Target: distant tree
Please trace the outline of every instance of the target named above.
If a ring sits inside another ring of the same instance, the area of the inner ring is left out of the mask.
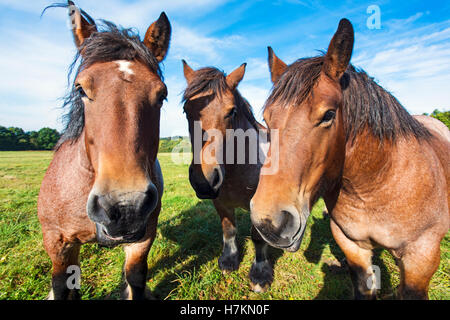
[[[43,128],[38,131],[25,132],[22,128],[12,127],[7,128],[0,125],[0,151],[15,150],[49,150],[53,149],[58,140],[60,136],[57,130],[48,128]]]
[[[0,127],[0,150],[14,150],[15,147],[17,143],[17,140],[13,132],[12,132],[5,127],[1,126]]]
[[[436,109],[428,116],[430,116],[439,120],[445,124],[449,129],[450,131],[450,111],[440,111],[437,109]],[[429,114],[425,113],[423,114],[427,115]]]
[[[29,138],[29,136],[25,133],[23,129],[16,127],[11,127],[7,129],[12,133],[15,138],[15,149],[18,150],[25,150],[30,149]]]
[[[37,132],[36,141],[39,148],[40,149],[48,150],[52,150],[56,144],[60,137],[60,135],[57,130],[49,128],[42,128]]]
[[[161,153],[169,153],[173,151],[173,149],[185,140],[189,141],[187,137],[177,136],[172,137],[160,138],[159,151]]]
[[[38,132],[36,131],[30,131],[32,132],[28,132],[29,138],[29,142],[31,149],[35,150],[39,150],[38,136]]]

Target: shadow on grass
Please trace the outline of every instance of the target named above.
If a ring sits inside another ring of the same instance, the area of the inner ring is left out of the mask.
[[[323,218],[317,218],[313,217],[313,223],[311,227],[311,240],[304,254],[309,263],[318,263],[323,259],[324,263],[321,270],[325,273],[323,288],[314,299],[320,300],[331,299],[353,299],[353,288],[347,265],[345,261],[345,256],[334,240],[331,231],[329,217],[327,216]],[[383,250],[375,248],[372,263],[380,268],[381,274],[381,294],[391,294],[393,290],[390,286],[391,280],[389,272],[386,266],[380,256]],[[321,259],[323,252],[328,245],[333,257]]]
[[[167,274],[158,283],[152,290],[153,296],[158,299],[165,299],[172,291],[178,287],[177,277],[184,272],[191,272],[194,270],[199,270],[201,266],[215,260],[217,268],[217,260],[220,256],[222,251],[222,231],[219,217],[211,201],[201,201],[194,206],[181,212],[169,220],[159,224],[159,229],[164,238],[177,243],[179,247],[177,251],[161,259],[149,269],[148,279],[154,278],[160,270],[168,270]],[[246,254],[250,254],[254,255],[254,252],[247,252],[245,241],[250,237],[251,223],[249,212],[237,208],[236,213],[236,220],[238,232],[237,239],[240,255],[240,263]],[[271,263],[275,265],[276,261],[282,254],[282,250],[270,250]]]
[[[222,248],[222,231],[218,214],[210,201],[201,201],[194,206],[175,215],[172,219],[161,222],[158,227],[164,238],[172,241],[178,245],[177,251],[162,258],[149,268],[147,279],[154,279],[160,271],[165,272],[163,277],[152,290],[152,296],[157,299],[165,299],[179,286],[178,279],[181,274],[195,270],[199,270],[201,266],[214,260],[217,267],[217,260],[221,254]],[[321,300],[336,299],[353,299],[353,288],[345,261],[345,256],[334,240],[330,229],[328,217],[320,218],[312,217],[310,241],[304,253],[307,262],[314,263],[324,262],[321,269],[324,274],[323,287],[314,299]],[[235,211],[238,231],[237,237],[241,261],[246,254],[254,255],[254,252],[248,252],[244,242],[250,237],[251,220],[248,212],[239,209]],[[379,266],[381,271],[381,295],[387,295],[392,294],[393,290],[390,286],[391,280],[388,270],[380,256],[383,250],[375,249],[373,259],[373,264]],[[122,274],[122,282],[112,291],[98,299],[118,299],[124,288],[124,279]],[[273,267],[276,268],[276,262],[283,254],[283,250],[269,247],[269,254]],[[331,256],[322,257],[327,246],[330,248]],[[247,248],[253,251],[253,244]],[[274,282],[278,281],[275,277]]]
[[[163,221],[160,216],[158,225],[158,229],[164,238],[163,242],[168,239],[178,244],[177,250],[173,253],[168,254],[149,267],[147,276],[147,280],[153,279],[161,271],[167,270],[167,274],[157,284],[150,293],[152,297],[158,299],[165,299],[177,285],[176,281],[179,274],[196,269],[212,260],[220,254],[221,246],[221,233],[220,222],[213,206],[209,201],[203,201],[190,208],[179,213],[169,220]],[[121,282],[111,291],[98,299],[121,299],[121,294],[126,287],[124,274],[122,270]],[[155,242],[149,252],[155,249]]]

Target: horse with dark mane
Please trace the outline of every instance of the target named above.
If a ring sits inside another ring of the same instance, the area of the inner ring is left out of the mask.
[[[298,251],[311,209],[319,197],[323,197],[329,211],[332,235],[345,254],[349,266],[356,299],[372,299],[376,297],[376,281],[372,261],[372,250],[377,247],[384,247],[397,259],[401,274],[399,293],[401,299],[427,299],[430,280],[440,263],[440,242],[449,229],[450,145],[450,131],[437,120],[424,116],[412,117],[394,97],[365,73],[349,64],[353,48],[354,32],[350,21],[342,19],[325,55],[312,58],[301,59],[288,66],[269,49],[269,65],[274,86],[265,106],[264,117],[271,131],[279,132],[279,146],[270,145],[270,150],[279,149],[279,169],[276,174],[261,176],[256,193],[251,201],[251,217],[254,226],[269,244],[290,251]]]
[[[64,102],[69,109],[66,115],[67,124],[42,183],[38,201],[38,215],[42,227],[44,246],[52,261],[52,288],[49,298],[58,299],[79,298],[79,288],[67,286],[69,267],[79,266],[79,253],[81,245],[88,242],[97,242],[101,245],[112,246],[125,243],[126,260],[124,267],[124,275],[127,286],[126,299],[141,299],[145,297],[148,253],[155,237],[163,189],[163,180],[157,157],[159,138],[160,109],[167,94],[159,64],[165,57],[168,49],[171,31],[170,24],[164,12],[148,29],[143,41],[129,29],[120,29],[110,22],[104,21],[103,26],[95,24],[94,20],[82,10],[76,7],[71,0],[67,5],[54,5],[68,8],[75,42],[78,52],[74,64],[80,60],[71,91]]]
[[[260,170],[265,158],[264,147],[265,137],[259,133],[266,133],[266,129],[256,121],[249,103],[242,97],[237,88],[244,75],[246,64],[242,65],[227,76],[218,69],[210,67],[193,70],[183,59],[184,73],[188,85],[184,93],[184,111],[189,124],[189,129],[192,145],[193,159],[189,169],[189,180],[199,199],[211,199],[220,217],[223,233],[223,251],[218,260],[219,268],[225,272],[233,271],[239,268],[239,253],[236,238],[237,230],[234,212],[236,208],[243,208],[249,210],[249,202],[255,191],[259,180]],[[273,280],[273,270],[267,255],[267,244],[252,226],[251,237],[255,247],[255,258],[249,274],[254,291],[265,291]]]

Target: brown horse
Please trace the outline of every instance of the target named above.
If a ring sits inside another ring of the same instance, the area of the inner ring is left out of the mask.
[[[246,64],[244,64],[228,75],[215,68],[204,68],[194,71],[183,59],[184,73],[188,85],[183,97],[184,109],[189,125],[189,129],[192,145],[193,159],[189,169],[189,180],[199,199],[213,199],[213,203],[220,217],[223,233],[223,250],[218,262],[220,269],[225,272],[237,270],[239,266],[239,254],[236,239],[237,232],[234,211],[239,207],[249,210],[249,202],[255,191],[258,183],[261,166],[264,161],[260,156],[254,161],[250,161],[262,147],[263,139],[257,132],[266,132],[265,128],[257,122],[252,112],[250,104],[242,97],[237,88],[244,75]],[[252,227],[251,236],[256,250],[255,259],[249,274],[255,291],[265,291],[273,280],[273,269],[267,258],[267,244]],[[237,132],[248,134],[248,143],[238,145],[238,137]],[[215,152],[206,152],[214,144]],[[254,138],[252,147],[250,135]],[[195,129],[196,123],[201,126]],[[227,157],[231,161],[223,161]],[[240,155],[242,161],[237,161]],[[212,139],[213,133],[217,135]]]
[[[378,246],[386,248],[397,260],[401,271],[400,298],[427,299],[429,281],[438,267],[440,259],[440,242],[449,228],[450,144],[448,129],[435,120],[411,117],[393,96],[382,88],[362,70],[357,70],[349,63],[353,49],[354,33],[351,23],[343,18],[324,56],[301,59],[288,66],[269,49],[269,65],[274,86],[265,106],[264,117],[271,131],[277,129],[279,134],[279,169],[276,174],[261,176],[257,190],[251,202],[251,216],[253,224],[269,244],[291,251],[298,250],[312,205],[322,196],[330,213],[331,232],[345,255],[351,272],[356,298],[373,299],[376,294],[374,271],[371,260],[373,249]],[[275,147],[271,142],[270,151]]]
[[[42,227],[44,246],[52,261],[52,289],[49,298],[60,299],[79,298],[79,290],[67,286],[69,266],[79,266],[78,255],[82,244],[95,241],[106,246],[129,243],[125,248],[126,256],[124,271],[127,288],[127,299],[143,299],[145,294],[147,267],[147,256],[155,236],[163,189],[162,175],[157,158],[159,134],[160,109],[167,93],[158,64],[163,60],[168,49],[171,27],[164,12],[148,29],[143,42],[128,29],[120,30],[110,22],[105,22],[104,30],[99,32],[92,18],[69,1],[68,6],[74,37],[79,53],[75,59],[81,58],[80,66],[75,77],[73,89],[64,103],[71,108],[67,115],[68,122],[42,183],[38,201],[38,215]]]

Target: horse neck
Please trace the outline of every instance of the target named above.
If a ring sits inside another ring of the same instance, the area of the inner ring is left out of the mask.
[[[85,141],[85,133],[83,129],[82,134],[74,141],[69,140],[63,143],[63,144],[57,152],[60,153],[65,153],[66,158],[70,159],[70,164],[71,168],[82,174],[87,176],[89,181],[94,179],[94,175],[93,177],[94,170],[90,161],[86,150]]]
[[[360,134],[356,136],[354,140],[346,142],[345,158],[342,176],[342,180],[344,187],[346,183],[351,184],[352,188],[359,186],[365,186],[365,188],[371,188],[372,185],[380,183],[380,181],[385,181],[392,168],[392,162],[396,149],[396,143],[386,139],[381,141],[370,133],[367,129]]]

